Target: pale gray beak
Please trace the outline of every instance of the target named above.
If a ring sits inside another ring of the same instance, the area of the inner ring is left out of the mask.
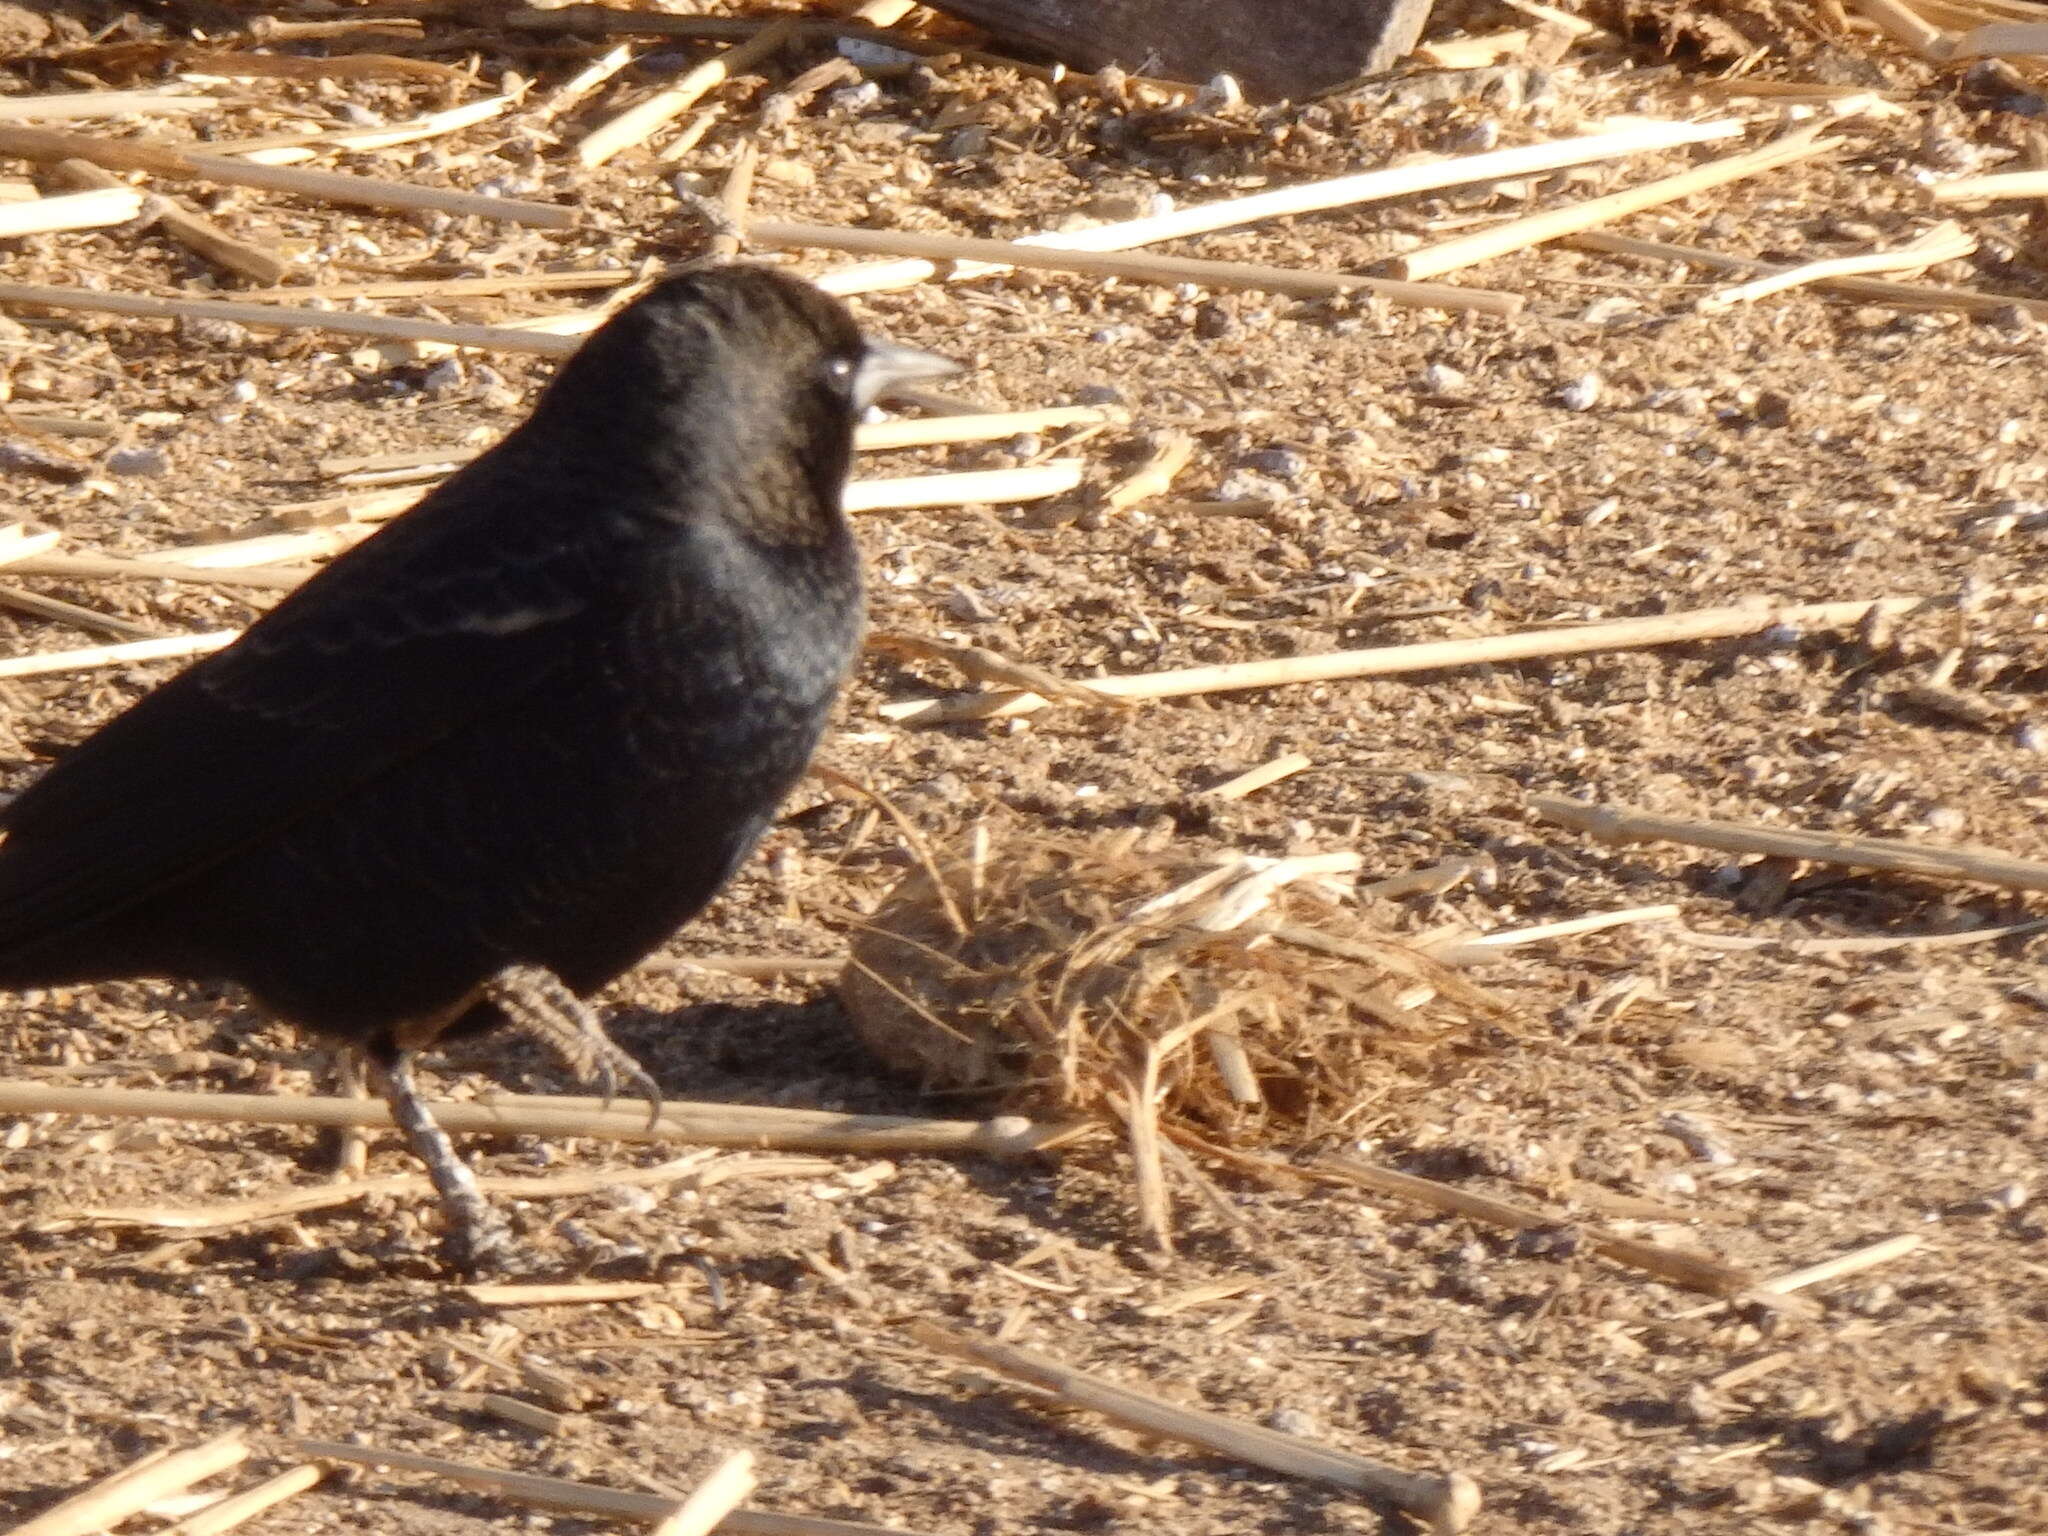
[[[853,397],[857,410],[864,411],[896,390],[906,386],[947,377],[963,371],[962,365],[932,353],[886,341],[868,340],[855,376]]]

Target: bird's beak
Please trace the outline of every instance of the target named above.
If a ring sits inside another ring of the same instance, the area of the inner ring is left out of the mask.
[[[890,342],[869,340],[854,380],[854,400],[857,408],[863,411],[904,386],[947,377],[962,372],[962,365],[932,353]]]

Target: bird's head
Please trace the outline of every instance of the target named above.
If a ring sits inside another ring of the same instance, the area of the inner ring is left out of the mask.
[[[535,409],[528,425],[550,441],[574,444],[605,471],[607,484],[639,472],[635,513],[661,515],[660,498],[676,494],[678,515],[700,515],[685,500],[721,511],[772,542],[811,542],[836,524],[859,414],[896,387],[957,372],[957,365],[927,352],[865,337],[844,305],[801,279],[767,267],[737,265],[691,271],[666,278],[615,315],[568,360]]]

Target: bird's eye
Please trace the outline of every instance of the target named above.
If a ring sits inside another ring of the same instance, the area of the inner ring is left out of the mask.
[[[843,394],[850,394],[858,371],[855,359],[845,356],[835,356],[826,361],[823,372],[825,380],[834,391]]]

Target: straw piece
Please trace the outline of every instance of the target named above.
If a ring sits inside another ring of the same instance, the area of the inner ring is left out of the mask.
[[[1129,412],[1117,407],[1072,406],[1015,411],[904,419],[862,424],[855,428],[855,448],[866,452],[955,443],[990,441],[1067,427],[1118,425],[1129,421]]]
[[[1313,766],[1312,758],[1300,752],[1290,752],[1232,777],[1205,792],[1213,798],[1232,800],[1240,799]]]
[[[1533,29],[1519,28],[1470,37],[1452,38],[1422,44],[1415,51],[1416,55],[1437,69],[1462,70],[1482,68],[1509,57],[1519,57],[1527,52],[1534,33]]]
[[[1695,306],[1702,314],[1714,314],[1799,286],[1815,284],[1834,278],[1907,270],[1922,270],[1930,265],[1967,256],[1977,248],[1977,239],[1953,221],[1947,221],[1904,245],[1891,250],[1814,260],[1707,294]],[[2043,177],[2044,192],[2048,192],[2048,176]]]
[[[116,423],[65,413],[23,411],[0,401],[0,420],[29,433],[65,436],[86,436],[105,439],[119,435],[120,427]]]
[[[1213,287],[1267,291],[1305,298],[1327,298],[1353,292],[1366,292],[1398,304],[1509,317],[1520,312],[1524,300],[1518,295],[1444,285],[1406,283],[1345,273],[1144,254],[1066,250],[1020,242],[806,224],[756,219],[749,223],[748,237],[761,244],[937,259],[1004,263],[1019,268],[1051,270],[1169,284],[1192,283]],[[818,286],[837,292],[831,281],[821,280]]]
[[[178,300],[46,285],[0,283],[0,303],[26,304],[155,319],[217,319],[263,329],[328,331],[340,335],[393,340],[427,340],[482,349],[564,357],[576,350],[576,340],[513,327],[460,325],[401,317],[211,300]]]
[[[1574,1226],[1568,1219],[1431,1180],[1370,1164],[1353,1155],[1340,1153],[1321,1156],[1310,1165],[1312,1170],[1371,1190],[1515,1232]],[[1622,1237],[1593,1226],[1575,1227],[1591,1251],[1623,1265],[1649,1273],[1686,1288],[1728,1298],[1754,1289],[1754,1277],[1748,1272],[1698,1253]]]
[[[632,51],[629,45],[618,44],[580,71],[533,110],[534,117],[544,124],[579,102],[619,72],[631,61]]]
[[[1992,23],[1979,26],[1955,38],[1949,57],[1957,61],[1989,56],[2014,57],[2048,54],[2048,23]]]
[[[558,1436],[574,1422],[573,1416],[545,1408],[522,1399],[499,1393],[484,1393],[476,1400],[476,1406],[485,1413],[545,1436]]]
[[[1120,513],[1142,502],[1164,494],[1192,457],[1196,444],[1191,435],[1176,430],[1159,434],[1154,449],[1143,464],[1103,495],[1103,508],[1110,513]]]
[[[2048,198],[2048,170],[2028,170],[1961,177],[1931,186],[1930,195],[1938,203]]]
[[[842,5],[839,12],[846,20],[861,22],[880,28],[893,26],[916,8],[917,0],[853,0],[853,3]]]
[[[462,1292],[480,1305],[502,1308],[542,1306],[599,1304],[642,1299],[671,1291],[674,1287],[662,1282],[619,1281],[615,1282],[522,1283],[480,1283],[461,1287]]]
[[[1925,20],[1900,0],[1850,0],[1856,11],[1877,26],[1882,32],[1928,61],[1939,62],[1951,57],[1955,40],[1947,33]]]
[[[729,1454],[693,1491],[650,1531],[649,1536],[706,1536],[725,1522],[727,1518],[755,1488],[754,1455],[750,1450],[740,1449]]]
[[[1744,130],[1740,120],[1722,119],[1703,123],[1638,122],[1606,132],[1465,156],[1436,159],[1295,185],[1076,231],[1050,232],[1024,237],[1019,244],[1057,249],[1116,251],[1238,227],[1264,220],[1345,207],[1461,185],[1530,175],[1620,156],[1737,136]],[[932,261],[913,259],[845,267],[821,275],[819,285],[841,296],[912,286],[941,272]],[[982,277],[1010,269],[1005,263],[961,262],[946,274],[951,279]]]
[[[1128,1427],[1194,1444],[1227,1457],[1287,1474],[1331,1483],[1385,1500],[1443,1533],[1462,1532],[1479,1513],[1480,1495],[1477,1485],[1461,1474],[1438,1477],[1414,1475],[1357,1455],[1208,1411],[1180,1407],[1155,1395],[1086,1373],[1040,1353],[957,1332],[920,1319],[907,1323],[906,1333],[928,1348],[1050,1392],[1066,1404],[1096,1412]]]
[[[695,67],[670,86],[641,101],[591,131],[576,147],[577,162],[586,169],[594,169],[625,149],[640,143],[696,104],[705,95],[735,75],[775,55],[797,32],[797,17],[783,17],[762,27],[750,38]]]
[[[1505,0],[1510,7],[1543,23],[1559,28],[1571,37],[1582,38],[1605,34],[1605,28],[1583,17],[1536,0]]]
[[[146,91],[88,91],[0,98],[0,124],[58,121],[133,115],[169,115],[217,110],[230,103],[217,96]]]
[[[472,74],[456,66],[396,55],[364,52],[314,56],[245,52],[181,53],[178,64],[186,78],[210,76],[230,78],[345,79],[409,79],[459,87],[473,83]]]
[[[105,227],[124,223],[136,217],[143,206],[143,196],[130,188],[122,187],[41,197],[27,202],[0,204],[0,239],[36,234]]]
[[[1916,1251],[1925,1245],[1925,1238],[1918,1234],[1907,1233],[1880,1240],[1825,1261],[1756,1282],[1752,1289],[1764,1293],[1782,1295],[1884,1264]]]
[[[627,1142],[679,1141],[718,1146],[834,1152],[970,1152],[993,1155],[1024,1155],[1050,1149],[1079,1134],[1081,1127],[1036,1123],[1011,1115],[978,1122],[665,1100],[652,1127],[644,1105],[619,1103],[602,1110],[599,1100],[499,1094],[483,1101],[431,1103],[436,1122],[453,1134],[588,1136]],[[323,1127],[391,1125],[388,1106],[372,1099],[283,1097],[132,1089],[70,1088],[30,1082],[0,1081],[0,1114],[46,1113]]]
[[[1990,316],[2012,308],[2048,320],[2048,299],[1901,283],[1870,277],[1824,278],[1813,286],[1845,297],[1912,310],[1947,310]],[[1604,231],[1590,231],[1571,237],[1569,243],[1578,248],[1605,254],[1685,263],[1719,271],[1766,274],[1791,270],[1784,266],[1687,245],[1645,240]]]
[[[142,200],[141,217],[188,249],[221,266],[262,283],[276,283],[288,273],[291,263],[284,257],[258,245],[237,238],[167,196],[152,194]],[[128,190],[125,183],[91,162],[74,158],[57,162],[52,169],[52,178],[70,186]]]
[[[1424,953],[1441,964],[1456,966],[1496,957],[1504,949],[1626,926],[1675,920],[1683,911],[1677,904],[1660,904],[1585,916],[1580,918],[1443,940],[1421,946]]]
[[[100,1225],[137,1226],[176,1231],[218,1231],[337,1207],[373,1197],[402,1198],[433,1194],[432,1184],[425,1174],[409,1174],[287,1190],[272,1195],[196,1208],[148,1207],[90,1207],[78,1211],[73,1219]],[[614,1187],[648,1187],[690,1178],[714,1155],[706,1148],[649,1168],[604,1168],[556,1177],[480,1176],[478,1183],[484,1194],[530,1200],[572,1197]]]
[[[157,1451],[9,1531],[8,1536],[95,1536],[161,1499],[180,1492],[245,1460],[251,1452],[238,1429],[183,1451]]]
[[[1542,819],[1575,828],[1607,842],[1666,841],[1739,854],[1750,854],[2029,891],[2048,892],[2048,863],[2019,858],[1992,850],[1964,847],[1940,848],[1902,841],[1663,815],[1626,807],[1597,805],[1553,795],[1530,795],[1525,804]]]
[[[0,678],[24,677],[202,655],[221,649],[239,637],[240,630],[231,630],[189,635],[178,635],[0,659]]]
[[[300,168],[259,166],[230,157],[185,152],[183,147],[132,139],[107,139],[28,128],[0,127],[0,155],[43,161],[79,158],[115,170],[138,170],[174,177],[261,188],[322,201],[377,207],[437,211],[558,229],[573,228],[578,221],[574,207],[486,196],[381,179]]]
[[[311,1464],[303,1464],[287,1470],[223,1499],[159,1532],[154,1536],[218,1536],[253,1519],[316,1485],[325,1475],[324,1468]]]
[[[360,298],[421,297],[436,299],[480,297],[514,293],[618,288],[639,280],[634,271],[618,268],[495,274],[485,277],[376,281],[353,283],[296,284],[263,290],[244,290],[243,298],[319,298],[329,300]]]
[[[1801,131],[1752,151],[1712,161],[1682,173],[1607,196],[1540,212],[1391,259],[1387,267],[1399,278],[1411,280],[1428,279],[1613,221],[1711,189],[1834,151],[1835,143],[1817,138],[1818,128]]]
[[[659,1521],[672,1515],[678,1503],[674,1497],[612,1489],[563,1479],[504,1471],[404,1451],[302,1439],[286,1442],[299,1454],[339,1464],[385,1467],[436,1476],[460,1486],[494,1494],[537,1507],[637,1521]],[[726,1516],[722,1528],[736,1536],[914,1536],[908,1531],[856,1522],[737,1509]]]
[[[1708,1389],[1717,1392],[1729,1392],[1758,1381],[1794,1363],[1798,1357],[1794,1351],[1780,1349],[1722,1372],[1708,1379]]]
[[[212,155],[238,155],[260,165],[294,164],[327,151],[369,151],[413,143],[450,134],[498,117],[517,103],[509,94],[481,99],[423,117],[382,127],[320,131],[243,140],[207,141],[206,148]]]
[[[31,530],[28,525],[18,522],[0,524],[0,567],[14,567],[27,574],[31,564],[60,542],[61,534],[55,530],[43,529]]]
[[[158,638],[163,632],[152,626],[9,585],[0,585],[0,606],[79,628],[110,635],[119,640]]]
[[[1046,463],[1009,469],[861,480],[847,484],[842,504],[845,513],[856,514],[888,510],[932,509],[982,503],[1013,503],[1051,498],[1076,489],[1082,482],[1086,467],[1081,460],[1055,460]]]
[[[1869,613],[1904,613],[1921,607],[1925,598],[1885,598],[1805,605],[1731,607],[1483,637],[1170,670],[1163,672],[1083,679],[1092,690],[1125,698],[1163,698],[1240,689],[1400,674],[1590,652],[1629,649],[1752,634],[1776,626],[1835,627],[1860,623]],[[999,690],[940,699],[916,699],[883,704],[880,715],[898,724],[931,724],[1019,715],[1046,707],[1046,699],[1026,692]]]
[[[716,205],[720,226],[708,244],[707,259],[715,263],[732,261],[739,255],[743,242],[743,232],[759,158],[759,145],[749,137],[737,145]]]
[[[1016,411],[899,419],[857,425],[853,444],[859,451],[888,451],[947,444],[990,441],[1066,427],[1119,425],[1129,421],[1129,412],[1117,407],[1070,406]],[[321,460],[318,467],[324,476],[340,478],[358,474],[432,467],[452,469],[477,457],[483,450],[466,444],[441,448],[380,455],[339,456]],[[400,285],[359,285],[365,288],[394,288]],[[280,295],[312,290],[280,289]],[[321,289],[322,293],[341,296],[336,289]],[[621,273],[615,281],[622,283],[630,279]],[[419,284],[423,291],[438,285]]]
[[[1008,687],[1027,689],[1045,698],[1099,707],[1130,707],[1127,702],[1102,695],[1083,683],[1068,679],[1034,664],[1018,661],[986,648],[938,640],[928,637],[892,631],[870,631],[865,640],[866,649],[883,654],[941,661],[956,668],[973,681]]]
[[[146,560],[94,555],[37,555],[8,561],[4,548],[0,548],[0,564],[11,564],[19,574],[86,579],[157,580],[290,590],[312,573],[313,567],[289,568],[205,569],[167,560]]]

